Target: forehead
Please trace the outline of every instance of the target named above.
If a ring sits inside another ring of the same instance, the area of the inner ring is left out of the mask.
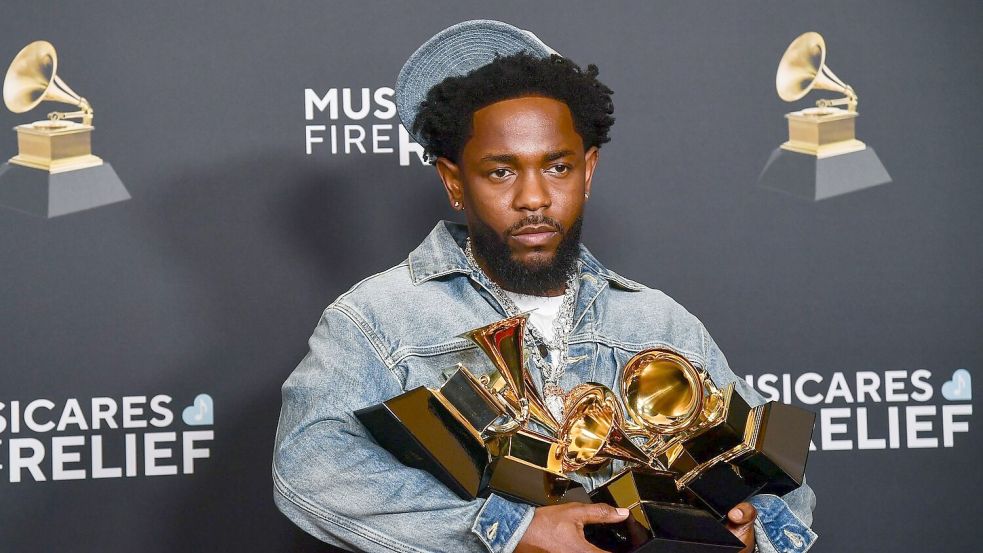
[[[581,137],[576,131],[570,110],[564,102],[544,97],[530,96],[500,101],[478,110],[473,114],[472,134],[465,146],[463,154],[465,158],[476,156],[480,157],[490,153],[509,153],[519,155],[525,154],[534,155],[539,153],[567,149],[577,151],[583,148]]]

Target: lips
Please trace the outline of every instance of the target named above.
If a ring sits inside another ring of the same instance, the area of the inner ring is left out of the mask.
[[[521,227],[515,231],[511,235],[513,239],[528,247],[533,247],[544,246],[555,238],[560,234],[557,228],[551,225],[539,224],[537,225],[529,225]]]

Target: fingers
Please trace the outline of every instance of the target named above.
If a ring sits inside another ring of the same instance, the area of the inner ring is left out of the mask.
[[[629,513],[628,509],[616,508],[606,504],[596,504],[584,505],[580,508],[580,519],[583,524],[613,523],[620,522],[626,519]]]
[[[738,527],[753,523],[757,515],[755,507],[748,502],[743,502],[732,508],[728,513],[727,518],[729,525]]]

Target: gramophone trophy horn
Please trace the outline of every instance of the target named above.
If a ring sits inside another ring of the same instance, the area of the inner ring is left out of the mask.
[[[830,107],[836,105],[847,105],[849,111],[856,112],[858,98],[852,88],[837,77],[825,63],[826,47],[823,37],[817,32],[808,32],[801,35],[792,42],[781,59],[776,76],[776,88],[780,97],[787,102],[794,102],[804,97],[813,89],[827,90],[844,94],[845,98],[834,100],[821,99],[817,101],[817,107]]]
[[[627,414],[627,429],[632,436],[642,436],[647,439],[644,448],[651,456],[661,455],[674,444],[692,437],[719,422],[726,413],[730,395],[718,389],[705,371],[699,370],[684,357],[668,349],[650,349],[638,353],[629,360],[622,371],[620,383],[620,396]]]
[[[72,90],[57,74],[58,59],[54,47],[46,41],[36,41],[22,49],[12,62],[5,77],[3,92],[5,104],[13,113],[22,113],[32,110],[42,102],[49,101],[69,104],[78,107],[79,111],[69,113],[53,112],[48,115],[50,121],[69,118],[80,118],[83,124],[92,125],[93,111],[87,100]]]
[[[559,429],[559,424],[545,406],[538,394],[525,364],[523,340],[528,314],[520,314],[473,330],[463,335],[476,343],[491,361],[505,382],[504,389],[498,392],[512,412],[513,417],[521,423],[531,418],[548,429],[555,435]]]
[[[588,471],[601,465],[612,458],[651,467],[653,462],[648,455],[633,443],[624,429],[624,421],[615,394],[605,386],[593,382],[575,386],[566,396],[564,408],[565,417],[559,434],[560,443],[556,447],[556,456],[561,460],[563,472],[572,472],[583,469]]]

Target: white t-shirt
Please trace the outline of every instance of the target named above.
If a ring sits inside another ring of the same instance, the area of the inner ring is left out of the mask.
[[[526,295],[505,291],[508,296],[522,312],[530,311],[529,323],[533,325],[540,334],[550,341],[555,341],[554,322],[558,315],[563,302],[564,296],[538,296]],[[559,358],[559,349],[549,348],[549,362],[555,366]]]

